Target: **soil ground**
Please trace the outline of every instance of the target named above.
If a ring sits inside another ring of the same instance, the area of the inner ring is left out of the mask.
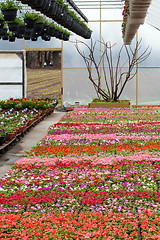
[[[47,69],[27,69],[27,98],[31,99],[34,98],[36,99],[41,98],[53,98],[57,99],[57,100],[61,98],[60,89],[61,91],[61,70]]]

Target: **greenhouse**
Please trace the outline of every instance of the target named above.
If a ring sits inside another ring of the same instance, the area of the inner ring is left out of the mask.
[[[0,0],[0,239],[44,240],[71,240],[94,239],[115,240],[122,239],[145,240],[160,240],[160,100],[159,96],[160,54],[160,28],[159,13],[160,5],[159,0],[19,0]]]

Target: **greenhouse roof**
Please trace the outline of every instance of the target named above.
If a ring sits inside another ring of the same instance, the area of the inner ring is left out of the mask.
[[[160,31],[160,20],[159,16],[160,6],[160,1],[158,0],[152,0],[151,4],[148,10],[148,13],[146,17],[146,23],[147,23],[155,28]]]
[[[119,0],[92,0],[86,1],[88,0],[76,0],[74,1],[77,6],[81,9],[99,9],[101,5],[102,10],[103,9],[123,9],[123,5],[124,5],[123,1]]]

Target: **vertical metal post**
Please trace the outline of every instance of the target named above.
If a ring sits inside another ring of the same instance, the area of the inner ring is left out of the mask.
[[[26,61],[26,54],[24,58],[24,52],[23,53],[23,98],[26,97],[27,97],[27,72],[26,70],[26,74],[25,76],[25,71],[24,70],[26,66],[25,67]],[[24,40],[24,51],[27,51],[26,50],[26,40]],[[26,81],[26,86],[24,86],[24,85]]]
[[[23,50],[22,55],[22,97],[25,98],[26,96],[26,92],[25,89],[26,91],[25,80],[25,59],[24,54],[25,54]]]
[[[26,40],[24,40],[24,50],[26,50]]]
[[[138,61],[137,63],[138,55],[138,50],[136,53],[136,106],[138,106]],[[136,45],[138,42],[138,31],[136,34]]]
[[[63,107],[63,39],[61,42],[61,107]]]
[[[100,89],[101,87],[101,79],[102,71],[101,66],[102,68],[101,63],[101,57],[102,47],[101,42],[102,38],[101,33],[102,35],[102,27],[101,22],[102,24],[101,19],[102,21],[101,13],[102,15],[101,8],[101,0],[100,1]],[[101,95],[100,98],[101,100]]]

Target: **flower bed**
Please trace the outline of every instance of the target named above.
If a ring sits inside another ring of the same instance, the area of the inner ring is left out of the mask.
[[[100,239],[112,240],[121,239],[131,239],[135,240],[144,239],[160,239],[160,156],[159,149],[160,143],[159,128],[160,116],[158,107],[149,107],[126,109],[89,109],[85,107],[79,107],[63,116],[60,122],[49,128],[48,132],[39,143],[28,152],[28,156],[17,161],[10,171],[0,180],[0,239]]]

